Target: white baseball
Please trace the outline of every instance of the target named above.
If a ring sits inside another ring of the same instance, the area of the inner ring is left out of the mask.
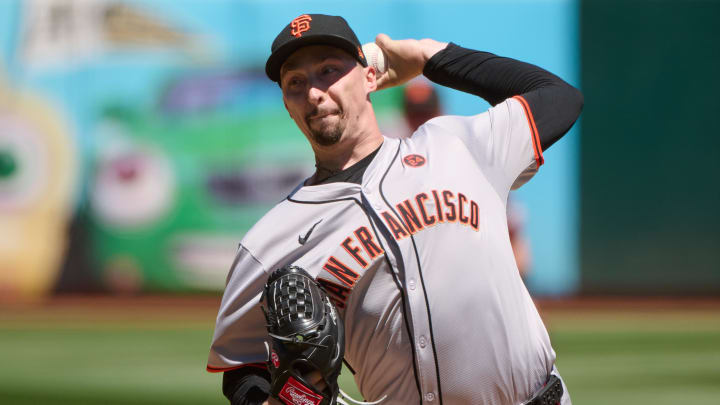
[[[374,42],[370,42],[362,45],[363,54],[364,53],[369,66],[373,66],[378,74],[384,73],[387,69],[387,60],[381,48]]]

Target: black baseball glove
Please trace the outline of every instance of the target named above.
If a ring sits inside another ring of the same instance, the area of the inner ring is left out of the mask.
[[[312,405],[336,405],[339,389],[337,380],[341,370],[344,353],[344,326],[335,308],[326,295],[316,282],[304,269],[294,266],[286,266],[273,272],[269,277],[262,296],[263,309],[267,322],[267,327],[272,343],[269,349],[268,367],[271,377],[270,395],[285,404]],[[314,373],[320,373],[323,384],[313,385],[307,377]]]

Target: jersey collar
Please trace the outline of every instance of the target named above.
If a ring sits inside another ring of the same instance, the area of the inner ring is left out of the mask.
[[[392,164],[393,158],[397,151],[400,140],[385,137],[380,149],[375,157],[368,166],[363,176],[362,185],[351,183],[339,182],[309,186],[304,185],[306,179],[294,189],[286,199],[297,202],[325,202],[333,200],[352,198],[359,198],[359,193],[364,189],[372,189],[376,188],[390,165]]]

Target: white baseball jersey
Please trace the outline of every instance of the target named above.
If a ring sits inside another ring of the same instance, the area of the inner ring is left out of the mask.
[[[340,311],[346,328],[346,360],[355,372],[355,380],[365,400],[375,401],[387,394],[384,404],[521,404],[542,386],[553,369],[555,356],[544,325],[518,273],[508,235],[506,204],[509,191],[527,181],[542,163],[542,153],[532,116],[523,98],[514,97],[475,117],[445,116],[430,120],[409,139],[386,139],[365,172],[361,184],[335,183],[299,187],[261,219],[243,238],[228,278],[218,317],[208,364],[209,371],[223,371],[267,361],[264,343],[268,338],[259,302],[262,288],[270,272],[289,263],[305,268],[323,286]],[[562,404],[570,404],[567,393]]]

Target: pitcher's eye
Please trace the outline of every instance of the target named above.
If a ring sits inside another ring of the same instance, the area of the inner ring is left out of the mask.
[[[301,86],[303,82],[303,81],[300,77],[294,76],[286,80],[285,85],[285,87],[290,88],[297,88]]]
[[[338,69],[334,66],[326,66],[322,68],[322,73],[325,74],[330,74],[338,71]]]

